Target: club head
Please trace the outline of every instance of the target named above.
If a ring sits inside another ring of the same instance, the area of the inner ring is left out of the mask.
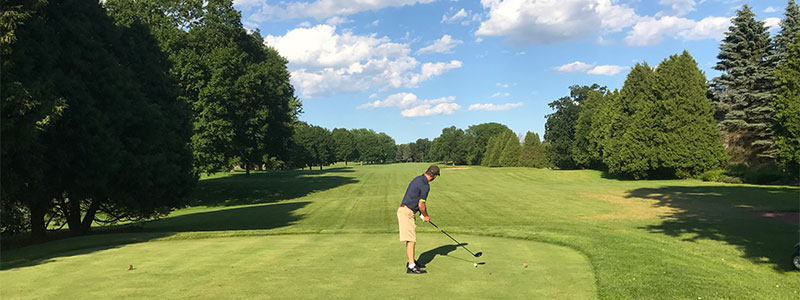
[[[482,256],[482,252],[478,252],[474,254],[474,257],[478,257]]]

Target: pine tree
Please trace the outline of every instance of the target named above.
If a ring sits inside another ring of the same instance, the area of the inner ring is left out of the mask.
[[[776,78],[777,94],[772,104],[776,112],[775,132],[776,134],[776,145],[779,153],[778,157],[794,176],[797,176],[800,171],[800,35],[795,35],[794,42],[789,45],[787,53],[786,62],[779,67],[776,71]]]
[[[774,65],[770,58],[773,53],[773,46],[763,21],[758,21],[748,5],[744,5],[737,13],[720,47],[719,60],[714,69],[721,71],[721,75],[713,80],[712,89],[717,118],[724,133],[724,140],[733,162],[757,163],[769,160],[775,157],[772,124],[774,111],[769,102],[773,97]]]
[[[786,62],[788,55],[788,47],[791,45],[794,38],[800,30],[800,9],[794,0],[789,0],[785,11],[784,18],[780,21],[781,30],[774,38],[775,56],[776,56],[774,60],[778,66]]]
[[[706,96],[706,79],[689,53],[685,51],[680,55],[672,55],[658,66],[655,72],[656,78],[655,92],[658,96],[662,117],[659,122],[663,135],[658,148],[658,155],[661,167],[669,171],[668,175],[683,178],[687,178],[715,168],[720,168],[727,160],[726,153],[717,130],[710,101]]]
[[[595,131],[603,125],[600,122],[600,110],[605,107],[606,98],[604,94],[596,90],[592,90],[587,93],[586,101],[584,101],[578,118],[575,125],[575,132],[574,141],[571,150],[572,157],[577,166],[583,168],[598,168],[602,157],[602,150],[597,140],[591,139],[592,131]]]

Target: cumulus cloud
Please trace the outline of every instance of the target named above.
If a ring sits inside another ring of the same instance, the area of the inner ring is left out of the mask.
[[[682,16],[694,10],[694,7],[696,4],[694,0],[661,0],[658,2],[662,5],[670,6],[669,10],[659,12],[655,15],[656,17],[665,16]]]
[[[763,10],[765,11],[762,12],[767,13],[773,13],[779,11],[774,7],[770,6]]]
[[[349,23],[353,22],[353,21],[343,17],[335,16],[326,20],[326,24],[335,26],[340,24]]]
[[[497,92],[495,93],[491,96],[492,98],[504,96],[506,97],[510,96],[510,93],[506,92],[505,93],[501,92]]]
[[[515,103],[495,104],[488,103],[490,104],[471,104],[468,109],[468,110],[472,111],[476,110],[493,111],[501,111],[508,110],[514,108],[523,106],[525,104],[522,102]]]
[[[553,68],[559,72],[565,73],[578,72],[583,72],[588,70],[594,66],[594,64],[588,64],[583,62],[577,61],[570,63]]]
[[[463,41],[454,39],[449,35],[445,34],[440,39],[435,41],[430,45],[420,49],[416,52],[417,54],[432,53],[451,53],[453,48],[464,42]]]
[[[610,65],[599,65],[586,72],[587,74],[598,75],[602,75],[611,76],[615,75],[619,73],[627,68],[626,66]]]
[[[267,35],[264,39],[266,44],[273,47],[288,59],[292,83],[298,90],[301,97],[309,98],[359,92],[372,88],[387,89],[403,87],[415,87],[422,82],[456,68],[461,68],[462,62],[455,60],[448,62],[431,62],[421,63],[409,55],[411,51],[408,44],[392,42],[388,37],[378,37],[374,34],[367,36],[356,35],[348,31],[337,33],[334,25],[320,24],[309,28],[294,28],[282,36]]]
[[[443,97],[429,100],[419,99],[414,93],[398,93],[389,96],[385,99],[368,102],[356,108],[360,109],[390,107],[395,107],[401,109],[401,115],[405,117],[418,117],[444,114],[449,116],[462,107],[454,102],[455,98],[454,96]]]
[[[769,27],[770,30],[777,29],[779,29],[781,20],[780,18],[772,17],[771,18],[767,18],[764,20],[765,26]]]
[[[579,61],[576,61],[571,63],[559,66],[554,68],[557,71],[563,73],[570,73],[579,72],[594,75],[603,75],[612,76],[617,74],[628,67],[624,66],[612,65],[602,65],[590,64]]]
[[[638,18],[634,10],[624,5],[618,5],[609,0],[506,0],[480,0],[483,7],[489,10],[488,19],[481,23],[475,35],[484,36],[505,36],[512,45],[522,46],[527,45],[543,45],[576,39],[601,29],[611,31],[618,31],[633,24]]]
[[[320,20],[335,16],[344,16],[366,11],[378,10],[389,7],[398,7],[430,3],[435,0],[372,0],[368,1],[358,0],[319,0],[312,2],[277,2],[277,5],[270,5],[267,0],[237,0],[233,3],[241,7],[255,8],[257,11],[248,18],[258,22],[270,20],[304,18],[309,17]]]
[[[650,18],[635,25],[625,38],[626,45],[635,46],[645,46],[654,45],[660,43],[664,37],[682,38],[688,40],[713,39],[722,39],[730,24],[730,18],[724,17],[707,17],[699,21],[679,17],[669,16],[658,19],[654,18]]]

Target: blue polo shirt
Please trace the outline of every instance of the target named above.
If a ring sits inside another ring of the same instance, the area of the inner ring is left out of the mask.
[[[429,182],[424,174],[414,178],[410,183],[405,193],[402,203],[404,205],[410,209],[415,213],[419,211],[419,201],[423,201],[423,202],[427,199],[429,190]]]

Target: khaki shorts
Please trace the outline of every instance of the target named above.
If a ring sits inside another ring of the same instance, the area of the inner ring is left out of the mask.
[[[405,241],[416,242],[416,231],[415,216],[414,212],[410,209],[406,207],[399,207],[397,212],[397,216],[399,225],[399,235],[400,241]]]

